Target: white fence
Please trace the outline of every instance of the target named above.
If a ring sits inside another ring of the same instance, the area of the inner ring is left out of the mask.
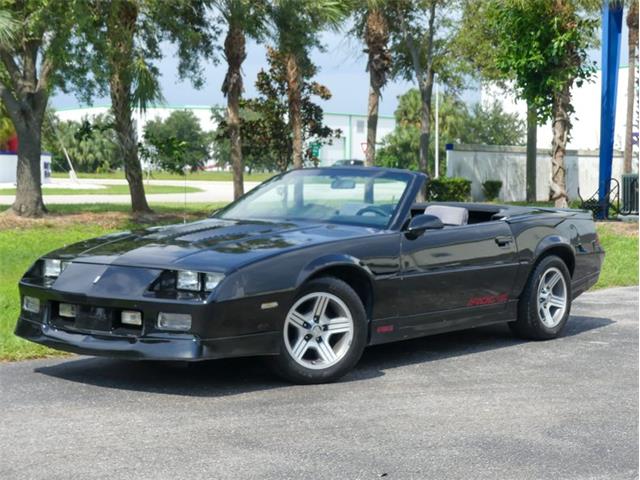
[[[0,183],[16,184],[17,164],[17,155],[14,153],[0,153]],[[41,175],[42,183],[48,183],[51,171],[51,155],[47,153],[43,153],[41,156]]]
[[[510,146],[464,145],[454,145],[452,149],[447,150],[447,177],[462,177],[472,181],[471,194],[474,201],[483,200],[482,183],[488,180],[499,180],[503,183],[499,198],[502,201],[526,201],[526,148]],[[583,198],[592,196],[598,190],[599,160],[598,151],[567,150],[565,160],[567,192],[571,200],[578,198],[578,189]],[[551,152],[547,149],[538,149],[537,156],[536,196],[539,201],[549,200],[551,169]],[[620,181],[623,170],[623,159],[622,152],[614,151],[612,170],[612,177]]]

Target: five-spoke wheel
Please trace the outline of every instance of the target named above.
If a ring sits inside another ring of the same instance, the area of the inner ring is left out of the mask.
[[[350,311],[346,304],[339,298],[332,294],[324,292],[315,292],[306,295],[296,301],[290,310],[285,320],[284,337],[285,346],[295,361],[306,368],[315,369],[326,368],[333,365],[342,359],[348,350],[353,336],[353,319]]]
[[[550,267],[542,274],[538,288],[538,313],[542,322],[547,328],[555,328],[563,318],[567,303],[567,289],[566,282],[561,271],[556,267]]]
[[[520,337],[539,340],[554,338],[559,335],[569,316],[571,303],[571,275],[566,265],[562,259],[554,255],[550,255],[541,259],[533,270],[520,297],[517,320],[509,324],[512,330]]]
[[[334,381],[348,372],[358,362],[366,343],[366,316],[361,299],[349,285],[340,279],[329,277],[322,277],[310,281],[303,285],[288,311],[283,323],[281,353],[272,360],[277,373],[289,380],[299,383],[317,383]]]

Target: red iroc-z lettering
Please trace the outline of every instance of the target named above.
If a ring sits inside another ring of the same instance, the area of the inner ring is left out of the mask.
[[[507,302],[508,298],[508,293],[502,293],[497,295],[491,295],[476,297],[471,297],[468,302],[466,306],[472,306],[487,305],[499,303],[503,303]]]

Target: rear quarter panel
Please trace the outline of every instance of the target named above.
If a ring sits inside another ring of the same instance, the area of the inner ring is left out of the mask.
[[[509,221],[518,249],[518,260],[521,265],[515,287],[517,291],[522,291],[531,272],[538,259],[547,254],[550,249],[560,247],[571,253],[574,259],[572,278],[573,293],[575,297],[597,282],[603,259],[604,253],[597,239],[595,224],[588,214],[580,212],[572,214],[566,212],[538,214],[522,216]]]

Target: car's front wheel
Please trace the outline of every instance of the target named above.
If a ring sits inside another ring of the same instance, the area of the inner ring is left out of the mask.
[[[353,368],[360,358],[366,343],[366,314],[360,298],[348,284],[336,278],[330,277],[322,277],[309,282],[302,287],[284,319],[280,355],[274,358],[274,365],[276,372],[287,380],[298,383],[323,383],[337,380]]]

